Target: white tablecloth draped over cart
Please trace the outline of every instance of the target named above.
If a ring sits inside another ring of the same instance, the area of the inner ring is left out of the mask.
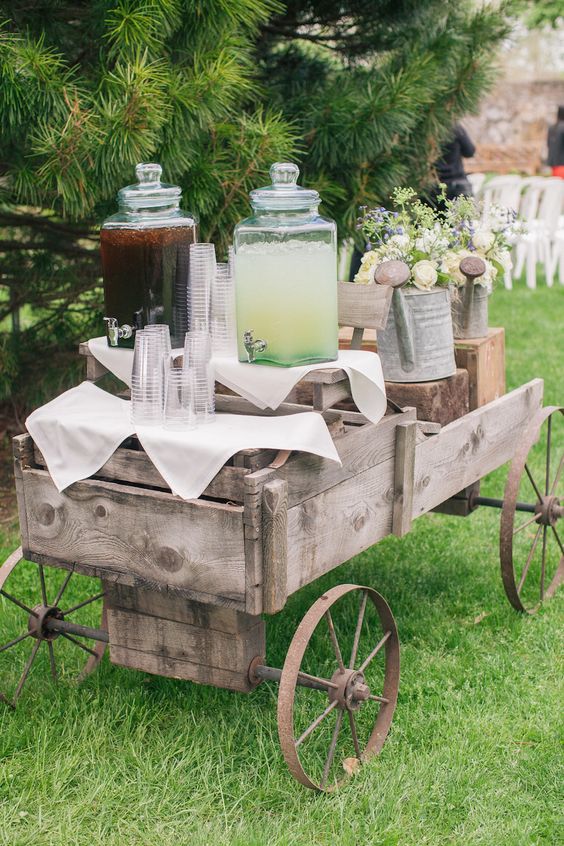
[[[386,408],[386,397],[383,373],[379,356],[372,352],[364,350],[340,350],[337,361],[288,368],[244,363],[238,361],[235,357],[225,358],[217,357],[213,359],[216,380],[245,398],[259,409],[276,409],[284,400],[299,381],[311,371],[325,369],[343,369],[349,377],[352,396],[359,410],[372,422],[377,422],[384,416]],[[89,340],[89,350],[100,363],[126,384],[130,386],[133,355],[133,350],[109,347],[105,336]],[[179,355],[183,350],[176,350]]]
[[[174,493],[185,499],[198,498],[229,458],[243,449],[259,448],[308,452],[341,463],[323,417],[317,411],[272,417],[218,413],[214,422],[186,431],[169,430],[162,426],[134,426],[131,420],[130,402],[112,395],[86,381],[48,403],[31,414],[26,421],[28,431],[41,451],[57,489],[61,491],[73,483],[96,473],[124,440],[135,433],[149,457]]]

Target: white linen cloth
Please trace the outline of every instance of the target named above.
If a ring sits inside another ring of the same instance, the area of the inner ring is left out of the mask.
[[[340,350],[337,361],[288,368],[245,363],[239,362],[236,357],[222,358],[216,356],[213,360],[216,380],[245,398],[257,407],[276,409],[284,400],[299,381],[309,372],[322,369],[343,369],[349,377],[352,396],[359,410],[375,424],[384,416],[386,408],[386,393],[380,359],[376,353],[364,350]],[[133,354],[131,350],[108,347],[106,337],[93,339],[88,342],[90,351],[103,365],[126,384],[130,385]]]
[[[230,456],[244,449],[259,448],[308,452],[341,463],[322,415],[316,412],[307,412],[290,415],[267,417],[217,413],[214,422],[184,431],[169,430],[162,426],[134,426],[131,421],[130,402],[111,395],[89,382],[84,382],[31,413],[26,422],[28,431],[41,451],[57,489],[61,491],[74,482],[92,476],[108,460],[121,442],[135,433],[147,454],[175,494],[185,499],[198,498]]]

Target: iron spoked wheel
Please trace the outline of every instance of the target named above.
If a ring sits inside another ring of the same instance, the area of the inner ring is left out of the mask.
[[[316,601],[303,618],[290,645],[281,675],[278,702],[278,731],[284,757],[293,776],[306,787],[320,791],[333,791],[364,762],[381,750],[389,730],[397,700],[399,680],[399,642],[394,618],[385,600],[371,588],[342,584],[330,590]]]
[[[0,569],[0,618],[2,622],[2,637],[0,641],[0,699],[14,709],[36,662],[47,663],[54,682],[62,676],[77,675],[79,681],[95,669],[103,656],[107,639],[106,613],[101,592],[91,593],[91,579],[74,575],[72,570],[57,570],[22,560],[21,546],[6,561]],[[83,623],[92,621],[100,623],[100,630]]]
[[[540,410],[525,431],[512,462],[506,486],[501,514],[500,547],[501,573],[506,594],[513,607],[522,612],[534,613],[543,601],[552,597],[564,579],[564,533],[559,523],[564,514],[564,409],[550,406]]]

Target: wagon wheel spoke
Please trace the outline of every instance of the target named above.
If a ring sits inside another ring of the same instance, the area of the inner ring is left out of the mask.
[[[345,672],[345,668],[340,647],[338,641],[335,630],[330,610],[328,609],[325,615],[329,629],[329,631],[334,650],[341,673]]]
[[[548,419],[547,431],[546,446],[546,461],[545,484],[545,495],[548,495],[549,491],[550,460],[551,454],[551,437],[552,419],[550,416]]]
[[[41,589],[41,593],[43,605],[48,606],[46,587],[44,569],[42,565],[38,563],[38,569]]]
[[[60,632],[61,636],[68,640],[81,649],[86,652],[90,654],[91,656],[98,657],[96,652],[83,644],[77,639],[68,633],[66,632]]]
[[[368,596],[367,592],[365,590],[362,595],[361,603],[357,620],[353,644],[349,664],[349,669],[353,669],[356,660],[360,638],[360,637]]]
[[[551,528],[553,532],[559,546],[562,554],[564,555],[564,547],[557,532],[555,527],[551,525]]]
[[[516,535],[528,526],[537,521],[540,515],[536,512],[535,514],[524,522],[524,523],[513,529],[513,535]]]
[[[73,568],[67,572],[66,577],[63,582],[61,586],[53,603],[54,606],[58,606],[61,599],[66,589],[73,574]]]
[[[18,643],[31,636],[31,632],[26,632],[21,635],[0,647],[0,653],[6,651],[14,646]]]
[[[375,657],[391,635],[391,631],[388,630],[381,639],[376,646],[362,664],[359,669],[359,672],[363,673]]]
[[[34,662],[42,642],[41,640],[37,640],[34,645],[27,663],[21,676],[15,691],[13,699],[14,706],[17,702],[27,679],[32,666]]]
[[[517,587],[517,593],[520,594],[529,570],[540,536],[542,530],[542,526],[539,526],[537,530],[536,534],[524,567],[521,575],[519,583]]]
[[[326,716],[333,711],[336,706],[337,708],[338,701],[334,700],[306,729],[295,742],[295,748],[299,747],[307,737],[309,737],[313,731],[317,728]]]
[[[347,710],[348,715],[352,738],[356,756],[360,761],[361,757],[361,753],[355,721],[353,713],[349,710]]]
[[[560,478],[564,464],[564,454],[560,460],[555,476],[554,480],[551,487],[550,492],[551,497],[555,493],[557,486],[560,480]]]
[[[34,610],[30,608],[18,599],[2,589],[0,589],[0,594],[13,603],[19,607],[28,614],[33,616],[37,618],[38,614]]]
[[[53,643],[51,641],[47,641],[48,648],[49,654],[50,668],[52,677],[55,682],[58,680]]]
[[[369,697],[370,700],[379,702],[383,704],[388,704],[390,700],[384,697],[378,695],[372,694]]]
[[[537,485],[533,478],[527,463],[525,465],[525,470],[531,484],[536,494],[538,501],[541,502],[543,498]]]
[[[542,602],[544,595],[545,569],[546,565],[546,557],[547,535],[547,525],[543,525],[543,530],[542,555],[541,567],[540,588],[540,598]]]
[[[73,606],[69,609],[64,611],[63,614],[65,617],[70,615],[76,611],[94,602],[103,598],[105,594],[101,592]]]
[[[325,787],[334,758],[339,734],[341,727],[343,715],[343,710],[339,710],[337,716],[332,738],[320,783],[322,789]]]

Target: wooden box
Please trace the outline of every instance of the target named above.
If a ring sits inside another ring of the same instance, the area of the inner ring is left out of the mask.
[[[455,355],[457,367],[467,369],[469,378],[469,406],[471,411],[502,396],[505,392],[505,339],[504,328],[489,328],[487,338],[469,339],[455,341]]]
[[[385,382],[386,392],[389,399],[402,407],[411,406],[417,408],[417,419],[439,423],[443,426],[467,413],[469,409],[469,380],[467,370],[458,368],[452,377],[439,380],[415,383],[405,383]]]

